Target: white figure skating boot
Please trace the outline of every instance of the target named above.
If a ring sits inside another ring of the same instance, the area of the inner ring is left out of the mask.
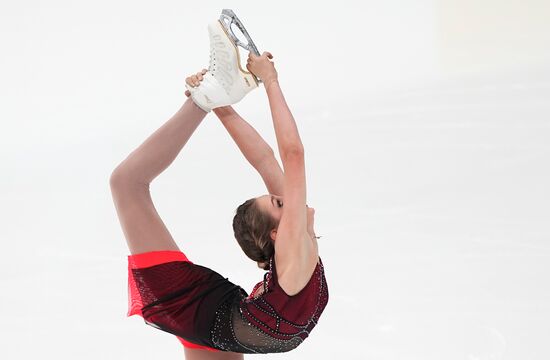
[[[242,68],[240,58],[240,54],[237,45],[260,56],[259,52],[242,24],[233,12],[228,9],[223,9],[220,19],[208,25],[210,40],[210,61],[208,71],[204,74],[199,86],[195,87],[186,84],[187,89],[191,92],[191,97],[195,104],[208,113],[215,108],[236,103],[252,90],[258,87],[261,82],[254,74]],[[247,39],[249,44],[242,43],[234,34],[231,27],[234,23]]]

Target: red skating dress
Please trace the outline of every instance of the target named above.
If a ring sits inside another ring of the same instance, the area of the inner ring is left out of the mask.
[[[274,258],[271,258],[269,271],[265,273],[264,280],[256,285],[250,296],[240,287],[209,268],[194,264],[180,251],[155,251],[128,256],[128,288],[129,300],[127,316],[138,315],[143,317],[146,324],[175,335],[184,346],[215,351],[229,351],[243,353],[261,353],[284,352],[292,350],[305,340],[318,322],[321,314],[328,303],[328,292],[323,263],[320,259],[307,285],[297,294],[288,296],[278,284]],[[264,292],[255,298],[252,296],[260,286],[264,286]]]

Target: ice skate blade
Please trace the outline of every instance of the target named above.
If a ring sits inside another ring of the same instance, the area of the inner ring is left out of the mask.
[[[236,15],[231,9],[223,9],[221,14],[219,20],[226,34],[231,41],[234,45],[239,55],[238,46],[239,46],[248,51],[253,53],[258,56],[261,55],[258,50],[251,37],[248,33],[246,29],[243,24]],[[231,24],[235,24],[237,27],[243,34],[247,38],[248,44],[243,43],[233,32],[231,28]],[[258,84],[263,81],[252,74]],[[246,73],[250,72],[244,71],[241,66],[241,70]],[[239,67],[240,65],[240,55],[239,57]]]
[[[241,56],[239,48],[237,47],[229,34],[227,30],[223,25],[223,23],[219,20],[217,21],[221,28],[224,32],[229,40],[229,42],[233,47],[235,51],[236,56],[238,65],[238,70],[242,73],[245,80],[248,84],[247,75],[251,77],[254,81],[256,87],[259,87],[259,85],[262,81],[252,73],[244,69],[243,69],[241,61]]]

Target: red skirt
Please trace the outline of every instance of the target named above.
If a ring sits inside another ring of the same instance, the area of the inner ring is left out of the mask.
[[[192,263],[182,251],[164,250],[161,251],[154,251],[137,254],[128,255],[128,309],[127,316],[138,315],[144,318],[142,308],[152,302],[151,289],[157,284],[161,284],[171,283],[170,274],[164,272],[157,267],[157,271],[146,272],[146,276],[140,276],[137,280],[133,269],[142,269],[140,275],[148,268],[158,265],[176,261]],[[203,349],[216,352],[220,350],[207,346],[194,343],[176,335],[176,337],[184,347],[199,349]],[[157,298],[163,296],[162,292],[168,290],[158,289],[153,297]]]

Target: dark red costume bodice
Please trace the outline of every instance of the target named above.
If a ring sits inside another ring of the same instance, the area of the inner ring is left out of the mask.
[[[264,277],[264,281],[257,284],[250,296],[244,294],[221,307],[212,331],[212,339],[215,345],[228,351],[258,353],[285,352],[293,349],[306,339],[319,320],[320,316],[328,302],[328,289],[322,262],[320,258],[318,263],[309,281],[301,291],[294,295],[287,295],[278,282],[274,256],[270,260],[270,268]],[[252,296],[260,285],[264,287],[263,293],[256,297]]]
[[[294,349],[304,341],[318,322],[320,317],[328,302],[328,290],[323,263],[320,259],[309,281],[299,293],[289,296],[279,285],[273,256],[270,260],[269,271],[265,273],[264,280],[256,285],[250,296],[243,289],[212,269],[190,262],[183,253],[160,251],[159,256],[171,255],[164,260],[154,259],[149,263],[142,261],[155,254],[146,254],[129,257],[129,292],[130,296],[128,316],[136,314],[142,315],[147,324],[175,335],[182,341],[215,350],[245,353],[261,353],[284,352]],[[256,297],[252,296],[260,286],[264,286],[263,293]]]

